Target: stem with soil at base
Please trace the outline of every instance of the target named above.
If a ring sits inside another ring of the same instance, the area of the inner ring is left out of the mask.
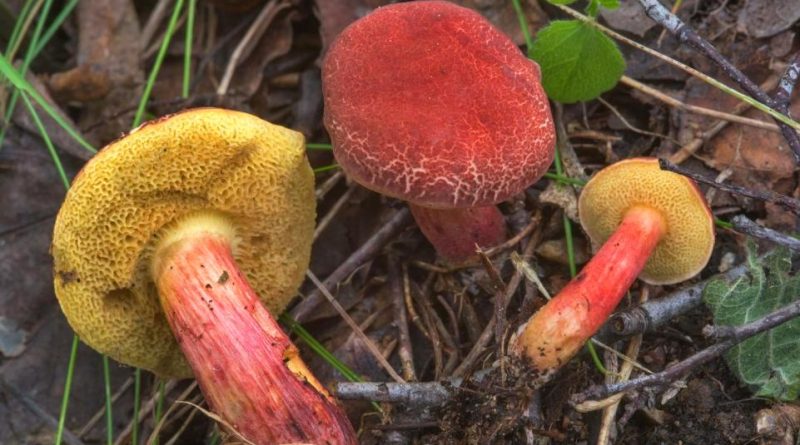
[[[302,362],[297,350],[275,320],[263,306],[235,263],[231,250],[231,238],[225,230],[203,227],[194,227],[158,249],[154,258],[153,271],[161,302],[168,321],[212,410],[242,437],[256,444],[308,442],[334,444],[356,444],[355,434],[344,413]]]
[[[496,206],[489,206],[465,208],[443,209],[425,207],[409,203],[410,210],[420,229],[425,236],[432,244],[439,255],[448,262],[456,264],[464,263],[476,257],[476,245],[485,248],[495,247],[506,240],[506,231],[505,220],[502,214]]]
[[[623,220],[617,229],[580,273],[522,327],[514,346],[517,354],[525,357],[541,375],[545,379],[569,360],[604,323],[642,270],[656,246],[665,233],[666,225],[663,216],[656,210],[643,206],[632,208],[626,212]]]

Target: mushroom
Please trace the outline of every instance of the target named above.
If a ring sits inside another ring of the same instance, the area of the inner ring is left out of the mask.
[[[78,336],[91,347],[123,363],[147,369],[162,377],[196,377],[211,409],[238,434],[256,444],[300,442],[355,444],[352,428],[342,410],[302,362],[297,350],[269,312],[279,313],[295,294],[308,265],[315,214],[313,175],[305,155],[303,135],[244,113],[207,107],[184,112],[144,124],[100,151],[75,179],[58,214],[52,242],[55,293],[66,317]]]
[[[678,174],[661,170],[656,158],[633,158],[616,163],[598,172],[583,189],[578,204],[581,224],[595,247],[601,246],[595,255],[577,276],[521,327],[511,349],[529,361],[545,380],[576,353],[581,347],[604,323],[637,277],[649,284],[671,284],[686,280],[700,272],[708,262],[714,246],[714,220],[701,192],[692,180]]]
[[[543,175],[553,159],[555,135],[549,103],[541,86],[539,67],[524,56],[511,40],[474,11],[443,1],[419,1],[383,6],[347,27],[331,45],[322,65],[322,78],[325,125],[330,135],[336,160],[351,179],[376,192],[407,201],[418,225],[441,257],[457,264],[475,255],[476,246],[492,247],[506,238],[505,220],[495,205],[524,190]]]

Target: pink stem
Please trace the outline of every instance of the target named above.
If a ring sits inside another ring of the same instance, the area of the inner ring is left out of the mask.
[[[542,373],[541,378],[545,379],[569,360],[602,325],[606,321],[641,271],[666,230],[664,219],[658,211],[645,207],[634,207],[628,211],[617,229],[579,274],[551,300],[531,317],[524,326],[515,343],[516,352],[529,360],[535,369]]]
[[[239,270],[231,254],[230,243],[224,236],[202,231],[192,236],[181,239],[164,248],[160,255],[155,277],[163,309],[211,409],[231,428],[243,437],[256,444],[301,443],[356,444],[356,437],[345,414],[306,367],[293,344],[262,304]]]
[[[410,209],[421,231],[432,244],[439,255],[447,261],[456,264],[466,262],[475,257],[477,245],[483,248],[491,248],[506,240],[506,229],[504,217],[496,206],[449,209],[437,209],[424,207],[409,203]]]

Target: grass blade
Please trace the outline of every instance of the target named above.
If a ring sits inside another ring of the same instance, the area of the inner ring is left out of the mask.
[[[195,18],[195,14],[196,0],[188,0],[188,7],[186,27],[185,42],[183,74],[182,91],[182,97],[185,99],[189,97],[189,93],[191,80],[192,49],[193,41],[193,34]]]
[[[102,358],[103,365],[104,385],[106,413],[106,427],[107,445],[113,445],[113,425],[112,402],[111,388],[109,364],[108,358],[104,355]]]
[[[88,151],[95,153],[97,150],[90,144],[68,123],[58,114],[55,110],[24,78],[11,64],[4,55],[0,55],[0,74],[10,80],[14,87],[26,93],[60,126],[75,140]]]
[[[134,118],[133,127],[138,127],[142,122],[146,106],[150,96],[154,84],[159,72],[175,30],[177,21],[181,12],[184,0],[177,0],[171,16],[163,39],[147,81]]]
[[[78,337],[74,334],[70,353],[67,374],[63,389],[63,394],[61,404],[57,432],[56,430],[55,445],[61,445],[64,429],[72,383],[77,353],[77,349],[79,341]]]

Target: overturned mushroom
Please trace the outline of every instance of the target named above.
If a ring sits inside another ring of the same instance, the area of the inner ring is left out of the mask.
[[[713,217],[700,191],[692,180],[672,172],[660,170],[657,158],[635,158],[616,163],[598,172],[584,188],[579,199],[579,214],[582,226],[596,247],[601,246],[595,255],[576,277],[522,326],[514,342],[513,351],[524,358],[546,379],[571,358],[608,318],[637,277],[650,284],[671,284],[686,280],[700,272],[708,262],[714,246],[714,226]]]
[[[302,362],[296,349],[271,315],[280,312],[296,292],[308,265],[315,212],[312,172],[305,157],[303,136],[241,112],[208,108],[188,111],[147,123],[106,147],[84,167],[69,191],[56,220],[52,247],[55,291],[68,322],[85,343],[119,361],[150,370],[162,377],[187,377],[194,374],[212,410],[245,439],[258,444],[301,442],[352,444],[356,439],[346,416]]]

